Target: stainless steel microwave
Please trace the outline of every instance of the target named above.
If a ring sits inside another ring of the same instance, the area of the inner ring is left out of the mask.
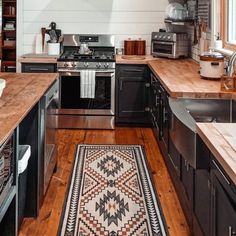
[[[151,54],[155,57],[164,57],[171,58],[175,59],[181,57],[188,57],[189,51],[189,43],[188,36],[186,33],[182,33],[162,32],[153,32],[152,34],[151,49]]]

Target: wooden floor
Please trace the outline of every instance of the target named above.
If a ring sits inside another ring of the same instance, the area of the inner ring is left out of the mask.
[[[63,204],[69,176],[70,176],[76,144],[80,143],[89,144],[140,144],[144,145],[155,184],[166,220],[168,226],[169,232],[171,236],[184,236],[189,235],[189,230],[179,202],[165,165],[154,137],[150,128],[117,128],[113,131],[95,130],[84,131],[86,130],[59,130],[58,135],[59,145],[58,168],[52,179],[39,215],[38,219],[25,219],[21,228],[20,235],[35,236],[37,235],[42,236],[55,236],[57,232],[59,222]]]

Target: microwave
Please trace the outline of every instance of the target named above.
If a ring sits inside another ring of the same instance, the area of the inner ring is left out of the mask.
[[[151,54],[155,57],[165,57],[175,59],[182,57],[188,57],[189,55],[189,45],[188,34],[184,33],[164,32],[153,32],[152,34],[151,47]]]
[[[6,198],[6,197],[10,191],[13,184],[14,175],[15,171],[14,172],[15,164],[15,137],[15,133],[13,133],[0,147],[0,208]]]

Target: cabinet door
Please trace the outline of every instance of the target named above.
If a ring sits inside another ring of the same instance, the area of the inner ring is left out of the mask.
[[[173,143],[171,139],[169,141],[169,150],[168,154],[169,152],[169,157],[172,164],[175,170],[178,177],[180,177],[181,171],[181,156]]]
[[[147,105],[147,89],[145,85],[146,83],[145,78],[141,77],[120,77],[119,80],[119,106],[118,113],[119,117],[144,117],[146,112],[145,108]]]
[[[194,184],[194,170],[184,158],[182,158],[182,166],[181,179],[185,189],[185,191],[190,203],[190,206],[193,207],[193,202]]]
[[[121,123],[148,123],[148,105],[150,84],[149,81],[148,70],[146,66],[142,65],[117,65],[116,76],[116,122]]]
[[[197,159],[199,163],[199,167],[195,170],[194,187],[194,212],[197,219],[200,225],[201,229],[206,236],[210,235],[210,222],[211,190],[210,169],[210,162],[211,158],[209,149],[207,147],[200,137],[198,137],[197,140]]]
[[[29,73],[52,73],[56,72],[56,64],[52,63],[23,63],[22,66],[22,72]]]
[[[212,235],[217,236],[231,236],[236,235],[236,194],[231,190],[230,183],[226,181],[222,181],[222,179],[226,179],[225,177],[221,178],[223,172],[217,170],[213,170],[212,173],[212,180],[213,184],[212,189]]]

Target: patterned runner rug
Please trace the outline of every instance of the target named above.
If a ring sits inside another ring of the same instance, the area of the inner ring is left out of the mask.
[[[79,236],[140,236],[147,236],[168,235],[166,228],[165,221],[161,211],[159,201],[156,196],[148,170],[144,151],[140,145],[78,145],[70,184],[61,219],[58,235],[63,235],[70,236],[74,235]]]

